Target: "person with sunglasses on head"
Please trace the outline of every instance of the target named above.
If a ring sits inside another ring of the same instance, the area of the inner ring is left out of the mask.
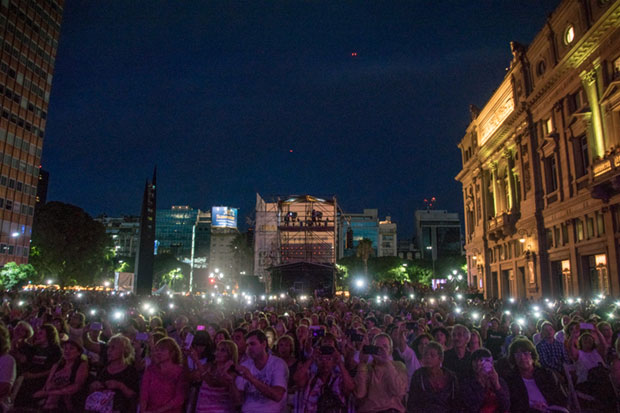
[[[534,345],[530,340],[523,336],[514,340],[509,347],[509,359],[512,369],[505,378],[510,392],[510,410],[515,413],[522,412],[545,412],[552,408],[556,411],[567,411],[567,395],[562,385],[553,371],[540,366],[538,354]]]

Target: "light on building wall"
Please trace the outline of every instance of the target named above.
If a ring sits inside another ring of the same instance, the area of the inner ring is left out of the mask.
[[[595,261],[596,267],[603,267],[607,265],[606,255],[604,254],[599,254],[595,256]]]
[[[561,263],[562,268],[562,272],[565,273],[570,273],[570,260],[563,260]]]

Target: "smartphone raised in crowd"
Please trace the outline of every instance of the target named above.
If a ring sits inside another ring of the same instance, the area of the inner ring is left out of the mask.
[[[580,323],[580,329],[583,330],[594,330],[594,325],[590,323]]]
[[[194,336],[192,333],[187,333],[186,338],[185,336],[184,347],[186,349],[190,349],[193,342]]]
[[[350,335],[350,337],[352,342],[362,342],[363,340],[363,336],[362,334],[354,333]]]
[[[149,337],[148,333],[144,332],[141,332],[136,334],[136,340],[141,341],[148,341]]]
[[[379,351],[379,347],[374,345],[364,345],[362,349],[363,354],[372,355],[377,355]]]
[[[199,331],[204,331],[206,330],[206,326],[204,325],[197,325],[196,330]]]

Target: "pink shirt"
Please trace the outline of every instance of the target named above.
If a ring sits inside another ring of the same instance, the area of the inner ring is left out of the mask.
[[[157,365],[152,365],[147,368],[143,377],[141,388],[141,400],[146,400],[146,411],[159,409],[163,406],[171,406],[165,413],[182,413],[187,389],[187,381],[182,367],[179,365],[162,372]]]

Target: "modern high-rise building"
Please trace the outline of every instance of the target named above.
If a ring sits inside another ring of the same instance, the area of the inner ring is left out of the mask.
[[[581,1],[563,0],[549,17],[530,45],[511,42],[513,57],[504,79],[482,109],[471,106],[471,121],[460,144],[463,168],[456,178],[463,186],[466,252],[469,284],[484,292],[486,297],[519,297],[580,296],[590,298],[597,294],[619,296],[620,287],[620,1],[585,0]]]
[[[344,257],[355,256],[357,251],[357,246],[362,239],[368,239],[372,242],[373,252],[373,256],[378,256],[379,251],[379,228],[378,209],[364,209],[362,213],[342,213],[339,218],[338,257],[339,259]]]
[[[28,259],[32,225],[48,107],[63,10],[64,0],[30,1],[20,1],[0,0],[0,194],[0,266],[8,262],[26,263]]]
[[[439,258],[462,254],[461,231],[461,225],[458,213],[449,213],[444,210],[432,210],[428,209],[415,211],[416,240],[417,248],[421,253],[423,258],[435,261]]]
[[[140,236],[139,232],[140,226],[140,217],[135,216],[109,217],[104,215],[95,218],[94,220],[100,222],[104,225],[106,232],[112,239],[116,256],[126,258],[135,258],[138,250]]]
[[[184,204],[183,206],[172,206],[171,209],[161,209],[157,210],[155,231],[156,245],[156,254],[168,253],[173,255],[178,259],[182,261],[189,260],[191,256],[193,235],[199,212],[201,212]]]

